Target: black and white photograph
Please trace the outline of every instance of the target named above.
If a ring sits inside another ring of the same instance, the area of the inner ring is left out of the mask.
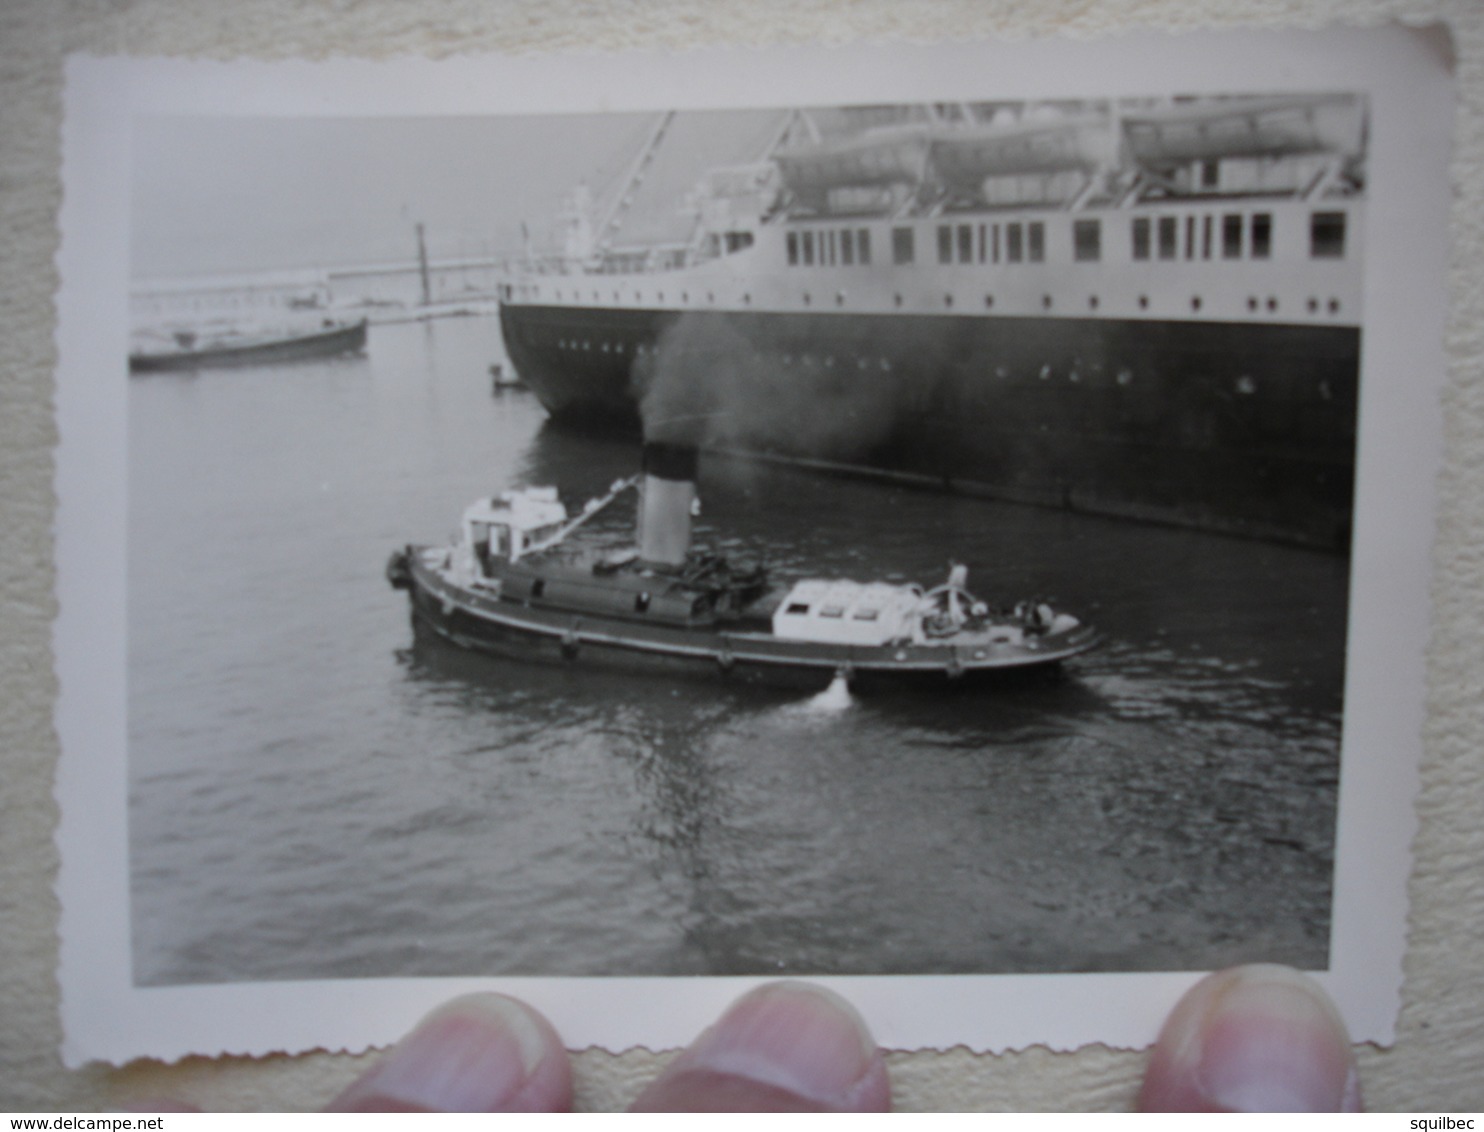
[[[1337,840],[1347,771],[1352,625],[1367,383],[1392,380],[1367,363],[1378,101],[1367,82],[1192,85],[1152,72],[1132,80],[952,83],[788,100],[505,113],[138,112],[130,121],[125,192],[127,343],[119,342],[125,495],[122,556],[125,980],[135,991],[388,980],[1114,975],[1198,972],[1258,961],[1329,972],[1337,944]]]

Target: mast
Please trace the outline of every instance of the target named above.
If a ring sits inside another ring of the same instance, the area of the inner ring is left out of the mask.
[[[425,225],[419,221],[416,225],[422,303],[425,307],[430,305],[431,301],[429,267],[425,239]]]

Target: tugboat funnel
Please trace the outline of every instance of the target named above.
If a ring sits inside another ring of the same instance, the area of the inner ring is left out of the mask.
[[[660,566],[679,567],[684,565],[690,546],[692,508],[696,499],[697,449],[691,446],[665,442],[646,442],[643,451],[644,478],[640,510],[638,538],[640,559],[645,563]]]

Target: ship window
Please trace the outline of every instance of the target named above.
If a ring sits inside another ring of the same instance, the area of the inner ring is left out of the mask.
[[[1311,216],[1311,256],[1315,258],[1343,258],[1345,246],[1345,231],[1346,217],[1344,212],[1317,212]]]
[[[1214,220],[1212,216],[1208,215],[1203,218],[1202,227],[1202,258],[1209,260],[1213,253],[1213,242]]]
[[[791,615],[807,615],[810,607],[807,603],[799,602],[794,602],[787,605],[785,609],[785,613]]]
[[[1100,259],[1100,222],[1095,219],[1085,219],[1074,222],[1073,230],[1074,242],[1074,256],[1077,261],[1096,261]]]
[[[649,609],[651,601],[651,596],[649,592],[640,592],[635,596],[634,607],[636,612],[644,613]]]
[[[958,254],[958,262],[963,263],[970,263],[973,259],[973,229],[971,225],[964,224],[959,226],[957,230]]]
[[[942,264],[952,263],[952,227],[947,225],[940,225],[937,230],[937,240],[938,262]]]
[[[818,613],[821,618],[843,618],[844,614],[844,607],[836,604],[823,606]]]
[[[1150,220],[1146,217],[1140,217],[1133,220],[1132,228],[1133,258],[1137,260],[1146,260],[1150,259],[1151,233]]]
[[[856,242],[859,263],[864,266],[871,263],[869,229],[858,229]]]
[[[530,591],[531,598],[540,599],[544,595],[546,580],[539,578],[532,581]]]
[[[1006,257],[1009,262],[1020,262],[1024,259],[1023,244],[1023,229],[1021,224],[1017,223],[1006,224]]]
[[[803,263],[806,265],[813,265],[814,261],[814,233],[807,231],[802,234],[802,243]]]
[[[1243,227],[1241,214],[1225,214],[1222,219],[1222,252],[1223,258],[1231,259],[1240,257],[1242,253],[1242,239]]]
[[[790,266],[798,266],[800,254],[799,247],[798,233],[790,232],[786,236],[787,256],[787,261]]]
[[[1196,245],[1196,216],[1186,216],[1185,247],[1185,258],[1189,260],[1195,257]]]
[[[1028,226],[1028,253],[1027,257],[1030,262],[1043,262],[1045,257],[1044,224],[1040,222],[1031,222]]]
[[[854,251],[853,232],[848,229],[840,231],[840,251],[842,265],[851,266],[854,262]]]
[[[872,608],[860,608],[853,615],[853,620],[864,621],[876,621],[879,617],[879,610]]]
[[[994,263],[999,263],[1001,258],[1001,248],[1000,243],[1001,231],[998,223],[991,226],[991,241],[992,245],[991,258]]]
[[[822,256],[823,261],[830,265],[836,264],[836,234],[833,229],[823,234],[824,246],[821,251],[827,253]]]
[[[1201,166],[1201,180],[1203,188],[1212,189],[1219,187],[1219,162],[1215,160],[1205,160]]]
[[[897,265],[905,265],[912,264],[915,258],[914,239],[914,232],[911,227],[894,228],[892,233],[893,249],[893,262]]]
[[[1268,213],[1255,213],[1251,218],[1251,257],[1259,259],[1270,258],[1272,239],[1272,215]]]
[[[986,263],[987,241],[987,226],[983,224],[979,224],[977,230],[977,262],[981,264]]]
[[[1158,228],[1158,254],[1160,259],[1167,260],[1176,258],[1178,238],[1178,221],[1176,217],[1170,216],[1159,217]]]

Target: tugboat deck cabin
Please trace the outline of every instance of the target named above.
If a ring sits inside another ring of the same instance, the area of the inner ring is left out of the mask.
[[[606,499],[593,501],[571,521],[553,486],[509,490],[470,505],[463,515],[463,539],[450,566],[460,581],[510,602],[530,607],[577,612],[600,617],[693,627],[739,622],[746,604],[763,593],[761,571],[750,571],[738,582],[730,568],[712,555],[690,551],[679,566],[643,561],[637,548],[602,555],[577,551],[562,554],[550,553],[578,526],[634,481],[618,481]]]

